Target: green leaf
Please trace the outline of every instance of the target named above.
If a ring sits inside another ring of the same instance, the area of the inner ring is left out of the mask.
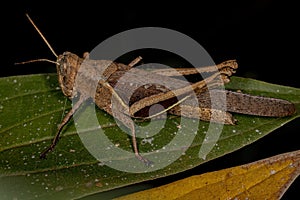
[[[0,83],[1,90],[0,97],[0,187],[1,199],[68,199],[81,198],[93,194],[118,188],[135,183],[166,176],[187,170],[208,161],[234,151],[259,139],[288,122],[298,117],[300,112],[300,90],[295,88],[280,86],[245,78],[233,77],[227,88],[234,90],[241,90],[246,93],[287,99],[295,104],[298,113],[290,117],[278,118],[257,117],[238,114],[233,115],[239,121],[237,126],[224,126],[220,138],[206,157],[199,157],[200,148],[207,144],[213,144],[205,134],[208,129],[209,123],[200,121],[198,127],[194,125],[197,120],[185,119],[185,125],[180,127],[180,118],[169,116],[164,125],[161,120],[151,121],[152,127],[164,127],[158,134],[148,136],[147,140],[139,139],[139,150],[151,159],[157,156],[170,158],[179,152],[181,156],[175,162],[161,161],[167,166],[152,172],[150,167],[147,173],[130,173],[109,167],[110,162],[114,162],[118,160],[128,166],[144,169],[143,166],[130,165],[137,160],[132,158],[131,138],[121,129],[117,125],[114,118],[96,108],[96,114],[101,127],[90,124],[90,111],[95,108],[89,102],[85,104],[85,109],[81,109],[77,117],[87,123],[87,127],[79,127],[85,131],[79,138],[73,120],[65,127],[60,141],[53,152],[49,153],[46,160],[39,159],[39,155],[50,143],[63,116],[71,107],[71,102],[64,97],[58,85],[56,73],[39,75],[20,76],[1,78]],[[85,146],[90,142],[96,142],[101,130],[113,145],[104,147],[108,153],[104,152],[103,159],[99,161],[92,156]],[[181,145],[173,146],[171,150],[164,151],[163,147],[179,135],[189,137],[192,133],[191,145],[185,147]],[[130,153],[112,159],[109,149],[119,148]],[[143,127],[140,132],[146,132],[149,122],[136,122]],[[89,139],[82,142],[83,136]]]

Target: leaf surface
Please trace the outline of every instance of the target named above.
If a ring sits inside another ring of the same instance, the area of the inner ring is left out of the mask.
[[[84,134],[78,134],[73,120],[64,128],[62,136],[54,151],[49,154],[46,160],[39,159],[39,155],[50,143],[63,116],[71,107],[71,102],[64,97],[58,85],[56,74],[35,75],[0,78],[0,191],[3,199],[33,199],[37,198],[50,199],[74,199],[144,181],[166,176],[187,170],[250,144],[299,116],[300,110],[300,90],[295,88],[280,86],[245,78],[232,77],[232,81],[227,85],[228,89],[241,90],[246,93],[275,97],[285,99],[295,103],[298,113],[290,117],[280,118],[257,117],[237,114],[233,116],[240,122],[235,126],[222,126],[222,133],[217,140],[207,137],[207,131],[210,123],[201,122],[191,119],[184,119],[184,125],[181,118],[170,116],[165,120],[159,120],[148,122],[136,122],[141,126],[139,134],[147,137],[138,139],[140,152],[150,159],[162,158],[155,165],[165,166],[153,171],[136,161],[132,152],[131,139],[117,124],[113,118],[99,109],[95,111],[99,124],[95,125],[91,123],[91,114],[95,106],[89,102],[85,103],[85,108],[78,113],[78,118],[84,121],[86,126],[80,128]],[[86,149],[88,145],[97,144],[94,149],[101,150],[102,159],[98,160]],[[139,170],[139,173],[128,172],[109,167],[114,162],[121,163],[123,168],[135,170]],[[207,155],[201,154],[201,149],[206,146],[212,148]],[[111,151],[121,149],[125,154],[116,154]],[[164,127],[158,132],[152,127]],[[177,143],[173,142],[178,136]],[[166,146],[172,142],[173,146]],[[100,135],[104,140],[99,140]],[[87,140],[82,140],[84,135]],[[188,146],[182,145],[188,142]],[[102,129],[104,135],[100,134]],[[168,158],[176,160],[174,162]]]
[[[119,200],[142,200],[153,199],[160,200],[208,199],[273,199],[280,199],[289,186],[300,173],[300,150],[297,151],[283,154],[272,157],[252,163],[244,165],[213,172],[197,175],[174,182],[166,185],[117,198]]]

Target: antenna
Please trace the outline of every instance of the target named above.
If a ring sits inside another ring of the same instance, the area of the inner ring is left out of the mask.
[[[54,50],[53,49],[44,36],[38,28],[33,21],[26,12],[26,16],[30,22],[34,27],[39,34],[42,38],[53,54],[56,58],[58,57]],[[45,60],[40,60],[43,61],[47,61]]]
[[[25,64],[29,63],[38,62],[48,62],[53,63],[59,65],[60,65],[58,62],[47,59],[41,58],[43,59],[38,59],[32,60],[21,62],[15,63],[15,65]]]

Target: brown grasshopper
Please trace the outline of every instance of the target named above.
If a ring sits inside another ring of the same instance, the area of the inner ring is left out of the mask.
[[[208,91],[208,86],[217,87],[229,81],[229,77],[234,73],[237,68],[237,62],[233,60],[226,61],[215,66],[211,66],[198,68],[184,68],[176,69],[180,74],[185,75],[197,74],[200,72],[211,73],[208,77],[203,80],[188,85],[173,76],[179,75],[172,71],[164,69],[154,70],[150,72],[133,68],[141,59],[140,56],[127,65],[110,61],[100,60],[90,60],[87,53],[81,58],[74,54],[69,52],[65,52],[58,56],[54,51],[43,35],[28,15],[26,15],[31,23],[35,28],[48,46],[51,51],[57,58],[56,62],[46,59],[40,59],[19,63],[22,64],[30,62],[43,61],[54,63],[56,64],[59,84],[64,95],[71,99],[77,96],[78,100],[64,117],[59,126],[56,134],[50,146],[41,153],[40,157],[45,158],[47,153],[53,150],[59,139],[62,130],[82,103],[91,98],[99,108],[113,116],[131,130],[133,149],[137,158],[147,164],[151,162],[139,154],[135,131],[135,127],[132,118],[148,118],[159,115],[165,112],[176,115],[203,120],[233,125],[236,121],[228,111],[233,112],[263,116],[281,117],[290,115],[295,112],[295,108],[293,104],[285,100],[254,96],[249,95],[237,92],[226,91],[227,104],[225,106],[216,102],[217,107],[211,108],[210,97]],[[154,84],[140,87],[136,85],[135,91],[129,99],[123,94],[131,87],[135,87],[132,83],[144,81],[139,77],[145,77],[149,80],[159,79],[163,82],[168,82],[172,83],[173,88],[166,88],[162,85]],[[149,107],[159,102],[165,109],[155,111],[154,115],[149,116]],[[114,87],[125,72],[131,79],[122,80],[121,87],[116,90]],[[200,104],[195,105],[189,98],[191,93],[195,93]],[[212,91],[216,96],[223,91],[216,89]],[[112,106],[116,106],[115,112],[112,111]],[[78,77],[80,81],[76,84]],[[96,88],[94,84],[96,80]],[[115,101],[115,105],[111,104]]]

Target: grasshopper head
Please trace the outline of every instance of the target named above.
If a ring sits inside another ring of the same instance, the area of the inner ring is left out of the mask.
[[[74,54],[69,52],[64,52],[63,54],[58,56],[57,61],[57,65],[58,80],[63,93],[68,97],[72,98],[76,95],[76,91],[74,91],[74,89],[75,79],[80,66],[82,62],[82,58],[81,58]]]
[[[59,83],[63,93],[68,97],[71,98],[75,96],[76,95],[76,91],[74,91],[75,78],[77,74],[79,68],[81,64],[83,59],[78,57],[78,56],[69,52],[65,52],[61,55],[57,56],[57,55],[50,44],[46,39],[42,33],[35,24],[28,14],[26,14],[27,17],[30,22],[39,34],[53,54],[57,59],[57,61],[56,62],[51,60],[45,59],[39,59],[18,63],[16,64],[23,64],[32,62],[43,61],[48,62],[55,63],[57,67],[58,77]]]

